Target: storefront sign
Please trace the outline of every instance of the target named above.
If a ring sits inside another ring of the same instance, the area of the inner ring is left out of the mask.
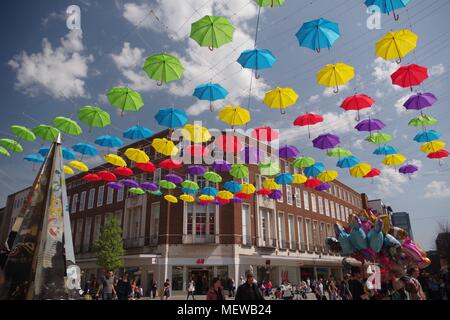
[[[204,265],[205,261],[205,259],[197,259],[196,262],[197,265]]]

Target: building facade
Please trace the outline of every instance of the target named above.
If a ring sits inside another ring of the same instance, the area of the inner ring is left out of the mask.
[[[401,228],[406,231],[409,235],[412,240],[413,238],[413,233],[411,224],[409,214],[405,212],[396,212],[392,214],[391,218],[392,224],[393,226]]]

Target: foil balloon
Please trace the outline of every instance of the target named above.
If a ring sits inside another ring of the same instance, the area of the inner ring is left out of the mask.
[[[353,245],[352,245],[350,240],[350,236],[344,229],[340,224],[336,223],[334,226],[335,232],[340,245],[342,249],[342,255],[347,256],[351,255],[354,251]]]
[[[417,248],[415,244],[410,238],[406,238],[403,242],[402,245],[402,249],[408,257],[410,257],[414,262],[418,263],[423,261],[423,258],[421,254]]]
[[[326,243],[329,249],[333,252],[338,253],[342,251],[342,248],[338,240],[334,237],[329,237],[326,239]]]
[[[366,249],[368,247],[367,242],[367,237],[361,226],[361,222],[359,218],[355,216],[352,225],[353,225],[352,229],[350,233],[350,241],[354,248],[358,250]]]
[[[361,226],[363,230],[367,235],[372,228],[373,228],[373,224],[369,221],[366,220],[361,222]]]
[[[386,234],[384,238],[383,245],[384,247],[389,248],[397,248],[401,247],[401,244],[396,238],[389,234]]]
[[[369,232],[367,236],[369,244],[369,246],[375,253],[379,253],[382,249],[384,240],[384,236],[382,232],[383,223],[381,219],[379,219],[375,224],[375,225]]]
[[[389,231],[389,235],[390,234],[396,238],[400,240],[404,240],[407,236],[408,238],[408,234],[404,229],[397,227],[391,227]]]

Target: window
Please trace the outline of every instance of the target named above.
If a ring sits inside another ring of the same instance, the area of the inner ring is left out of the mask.
[[[91,233],[92,219],[91,217],[87,217],[85,221],[84,232],[83,247],[83,251],[85,252],[89,252],[90,250],[90,241]]]
[[[284,197],[283,192],[283,186],[281,185],[279,189],[281,192],[281,196],[277,201],[277,202],[282,203],[283,203],[283,195]]]
[[[71,201],[70,203],[71,199],[71,196],[68,196],[67,199],[67,207],[70,212],[70,207]]]
[[[256,189],[258,190],[261,189],[262,185],[261,178],[261,176],[257,174],[255,176]]]
[[[215,235],[215,205],[201,206],[194,203],[187,203],[187,219],[186,234],[194,236],[194,240],[199,240],[203,241],[207,240],[206,235]]]
[[[124,197],[124,188],[122,188],[118,190],[117,195],[117,202],[119,202],[123,201]]]
[[[84,211],[85,207],[86,193],[86,191],[83,191],[80,196],[80,200],[79,211]]]
[[[317,210],[316,195],[313,193],[311,193],[311,208],[313,212],[317,212]]]
[[[96,215],[94,219],[94,223],[93,238],[93,242],[97,241],[98,240],[100,236],[101,226],[101,219],[102,219],[101,215]]]
[[[327,237],[331,237],[333,236],[332,231],[331,224],[327,224]]]
[[[158,239],[159,234],[159,230],[160,210],[160,202],[156,202],[158,203],[152,203],[151,207],[150,226],[150,241],[152,244],[156,244]]]
[[[326,235],[325,223],[321,222],[320,225],[320,244],[323,248],[325,245],[325,241],[327,236]]]
[[[319,213],[323,215],[324,214],[323,201],[322,197],[320,196],[318,196],[318,203],[319,209]]]
[[[161,168],[157,168],[154,173],[153,178],[153,183],[158,184],[161,179]]]
[[[345,207],[345,221],[348,222],[348,215],[349,217],[348,209],[349,208]]]
[[[249,176],[246,177],[245,176],[242,180],[243,185],[244,184],[248,184],[249,182]]]
[[[309,210],[309,200],[308,191],[303,191],[304,205],[305,210]]]
[[[344,221],[345,221],[345,213],[344,206],[342,205],[340,206],[341,220]]]
[[[324,201],[325,210],[325,214],[326,216],[330,216],[329,204],[329,200],[325,198]]]
[[[288,205],[292,205],[293,204],[292,193],[292,189],[291,185],[286,185],[286,193],[287,203]]]
[[[330,201],[330,205],[331,217],[334,218],[336,217],[335,212],[335,206],[334,201]]]
[[[343,198],[342,194],[342,190],[343,189],[339,188],[338,189],[339,198],[342,199]]]
[[[104,190],[104,186],[100,186],[98,190],[97,207],[99,207],[103,205]]]
[[[314,246],[315,246],[319,245],[319,236],[318,223],[317,221],[313,221],[312,228],[313,242]]]
[[[89,194],[88,205],[88,209],[92,209],[94,204],[95,190],[93,187],[91,190],[90,188]]]
[[[299,249],[303,250],[303,248],[302,247],[305,241],[304,235],[303,222],[303,218],[299,217],[298,216],[297,221],[298,237],[299,245]]]
[[[351,209],[349,209],[349,215],[351,216],[353,212],[353,210]]]
[[[112,204],[113,200],[114,190],[113,188],[108,188],[107,191],[107,202],[108,206],[110,204]]]
[[[250,226],[251,228],[250,219],[250,206],[246,204],[243,204],[242,207],[242,244],[246,245],[251,244],[251,233]]]
[[[283,172],[287,173],[290,173],[290,166],[288,162],[286,160],[285,165],[285,171]]]
[[[336,218],[337,220],[341,220],[340,213],[340,207],[338,203],[336,203]]]
[[[278,219],[278,230],[279,244],[280,248],[285,248],[284,244],[285,244],[286,239],[285,228],[284,214],[283,212],[279,212]]]
[[[118,220],[120,226],[122,226],[122,210],[119,210],[114,213],[114,217]]]
[[[295,187],[295,201],[296,207],[301,208],[301,196],[300,189],[297,187]]]
[[[71,213],[75,213],[77,209],[78,195],[79,194],[74,194],[72,198],[72,200]]]
[[[83,219],[78,219],[76,225],[75,244],[75,252],[80,252],[81,248],[81,244],[83,228]]]
[[[313,241],[311,227],[311,223],[310,219],[306,219],[305,221],[305,225],[306,239],[307,250],[310,251],[312,250]]]
[[[294,216],[292,215],[288,215],[288,223],[289,241],[289,249],[293,250],[294,248],[295,250],[295,237],[294,220]]]

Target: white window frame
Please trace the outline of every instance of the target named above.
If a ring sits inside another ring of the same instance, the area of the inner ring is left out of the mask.
[[[92,209],[94,207],[95,197],[95,188],[91,188],[89,191],[88,205],[88,209]]]
[[[107,200],[106,204],[108,205],[113,203],[114,195],[114,189],[112,188],[107,188]]]
[[[104,198],[104,186],[100,186],[98,189],[97,198],[97,207],[101,207],[102,206],[104,201],[103,202]]]
[[[311,208],[312,212],[317,212],[317,208],[316,195],[313,193],[311,193]]]
[[[289,242],[289,249],[291,250],[295,249],[295,234],[294,219],[294,215],[290,214],[288,214],[288,224]]]
[[[330,206],[331,216],[332,218],[336,218],[335,205],[334,201],[330,200]]]
[[[303,219],[302,217],[297,217],[297,231],[298,237],[299,249],[301,249],[303,244],[305,243],[305,235]]]
[[[345,210],[343,205],[340,205],[341,219],[341,221],[345,221]]]
[[[122,188],[118,190],[117,195],[117,202],[122,202],[124,199],[124,188]]]
[[[85,210],[86,196],[86,191],[82,191],[84,192],[81,192],[80,196],[80,200],[79,209],[80,212]]]
[[[329,201],[328,198],[324,198],[324,199],[325,215],[329,217],[330,215]]]
[[[309,211],[310,210],[309,201],[309,195],[308,191],[304,190],[303,192],[304,208],[304,209]]]
[[[293,203],[292,189],[291,185],[287,185],[285,186],[286,188],[286,197],[287,203],[288,205],[292,205]]]
[[[282,203],[283,203],[284,199],[284,194],[283,185],[281,185],[279,189],[281,192],[281,196],[278,200],[277,198],[277,202]]]
[[[319,213],[323,215],[324,213],[323,202],[323,198],[320,196],[318,196],[317,199],[318,203]]]
[[[71,213],[76,213],[77,211],[78,194],[76,194],[78,193],[74,194],[72,198]]]
[[[283,245],[283,239],[286,243],[287,242],[286,239],[285,221],[285,216],[283,211],[279,211],[278,214],[278,233],[279,243],[279,247],[285,249]]]
[[[297,208],[301,208],[302,207],[301,202],[301,192],[299,187],[295,187],[295,204]]]
[[[247,237],[251,237],[250,210],[250,205],[246,204],[242,204],[242,208],[241,212],[242,216],[242,243],[243,245],[247,245]],[[245,210],[243,209],[246,208]]]

